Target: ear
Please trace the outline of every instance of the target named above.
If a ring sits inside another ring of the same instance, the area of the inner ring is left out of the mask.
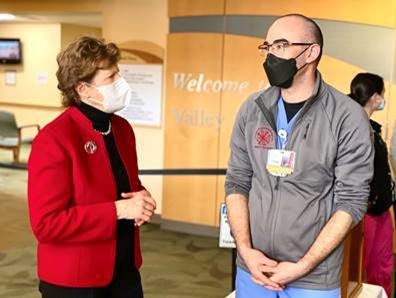
[[[369,99],[366,104],[367,105],[372,107],[373,108],[377,107],[379,105],[380,101],[378,96],[377,93],[374,93]]]
[[[319,45],[317,44],[312,44],[309,50],[309,54],[307,58],[307,63],[310,63],[314,61],[319,57],[320,53],[321,50]]]
[[[372,94],[373,100],[376,105],[380,103],[382,99],[380,95],[377,93],[374,93],[373,96]]]
[[[89,96],[88,93],[88,89],[87,85],[80,81],[81,82],[78,82],[74,89],[78,94],[79,95],[80,99],[85,99]]]

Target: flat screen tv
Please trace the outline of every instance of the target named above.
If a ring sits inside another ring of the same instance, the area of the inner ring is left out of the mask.
[[[0,64],[18,64],[22,62],[22,55],[21,44],[20,39],[14,38],[0,38]]]

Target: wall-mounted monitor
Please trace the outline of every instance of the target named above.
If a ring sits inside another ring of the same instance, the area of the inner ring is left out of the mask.
[[[22,62],[22,55],[21,44],[20,39],[14,38],[0,38],[0,64],[18,64]]]

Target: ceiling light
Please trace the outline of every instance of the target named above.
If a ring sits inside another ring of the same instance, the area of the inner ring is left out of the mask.
[[[15,15],[7,13],[0,13],[0,21],[4,21],[13,20],[15,19]]]

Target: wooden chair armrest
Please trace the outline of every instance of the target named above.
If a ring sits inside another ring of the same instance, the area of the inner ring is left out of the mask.
[[[18,127],[18,130],[23,130],[21,129],[27,128],[36,127],[38,131],[40,130],[40,126],[37,124],[32,124],[28,125],[22,125]]]
[[[22,129],[27,128],[29,128],[36,127],[38,132],[39,130],[40,132],[40,126],[37,124],[31,124],[29,125],[22,125],[18,127],[18,145],[19,147],[22,142]]]

